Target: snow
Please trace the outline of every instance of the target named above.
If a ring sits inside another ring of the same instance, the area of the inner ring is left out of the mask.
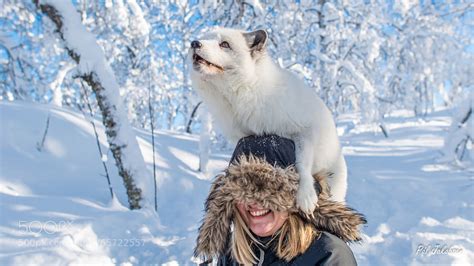
[[[130,0],[127,2],[132,12],[135,17],[135,22],[136,24],[132,31],[137,31],[143,36],[148,36],[148,35],[150,31],[150,25],[147,23],[142,10],[139,5],[135,0]]]
[[[70,71],[74,69],[75,66],[71,63],[65,63],[61,65],[63,65],[58,72],[56,79],[55,79],[50,85],[53,91],[53,98],[52,103],[60,107],[62,106],[62,101],[63,95],[61,85],[63,82],[66,76]]]
[[[203,214],[203,206],[212,178],[226,166],[230,156],[229,152],[211,151],[207,176],[199,172],[199,136],[160,130],[156,135],[158,186],[158,214],[149,208],[131,211],[127,207],[125,190],[112,160],[102,160],[98,152],[91,123],[81,113],[49,105],[41,105],[17,101],[0,103],[1,126],[0,134],[0,265],[24,265],[29,264],[56,265],[60,264],[133,265],[151,264],[170,265],[191,265],[197,261],[191,258],[196,232]],[[374,134],[372,127],[352,123],[352,116],[338,116],[338,124],[349,125],[341,139],[349,170],[347,203],[367,216],[368,224],[364,229],[363,243],[350,245],[360,265],[418,265],[433,264],[470,265],[474,260],[473,170],[438,163],[444,135],[450,126],[451,120],[448,111],[438,111],[422,120],[411,118],[401,111],[384,120],[391,134],[387,139],[379,132]],[[151,136],[146,131],[134,130],[148,169],[152,168]],[[47,114],[51,114],[50,126],[43,151],[39,152],[35,145],[42,136]],[[107,164],[116,197],[111,200],[101,161]],[[108,146],[101,122],[96,120],[101,146]]]
[[[385,138],[381,132],[374,137],[368,126],[365,130],[362,125],[351,131],[342,138],[349,172],[349,184],[347,201],[355,208],[368,216],[368,225],[364,230],[366,235],[365,244],[352,246],[360,265],[425,264],[453,264],[457,261],[474,261],[473,252],[474,248],[472,223],[474,219],[472,197],[474,190],[472,184],[473,169],[452,168],[435,162],[441,155],[440,151],[443,146],[443,136],[450,123],[449,112],[437,112],[426,120],[420,121],[400,115],[386,119],[386,125],[390,130],[390,138]],[[418,245],[435,245],[459,246],[464,251],[447,255],[416,254]],[[450,226],[454,223],[455,230]]]
[[[210,185],[209,176],[204,176],[197,171],[199,164],[199,137],[165,132],[156,134],[157,142],[158,182],[159,186],[158,209],[160,217],[150,209],[132,211],[128,210],[125,190],[112,160],[106,160],[116,198],[111,200],[100,156],[97,150],[92,124],[79,113],[50,106],[16,102],[0,102],[1,127],[0,136],[0,265],[22,265],[36,263],[43,265],[73,264],[89,264],[106,265],[128,263],[132,265],[170,262],[172,257],[181,264],[190,260],[198,222],[201,218],[204,200]],[[141,150],[146,159],[148,169],[152,169],[151,135],[141,131],[136,131]],[[36,143],[41,138],[48,113],[52,114],[43,152],[37,152]],[[215,174],[226,166],[225,160],[210,156],[208,169]],[[104,130],[99,121],[95,120],[101,145],[108,147]]]

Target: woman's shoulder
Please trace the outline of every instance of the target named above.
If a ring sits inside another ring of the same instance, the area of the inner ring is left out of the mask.
[[[327,232],[321,232],[320,237],[315,238],[309,248],[302,254],[289,263],[282,261],[284,260],[268,261],[266,259],[263,265],[270,265],[274,266],[279,265],[283,265],[306,266],[311,265],[350,266],[357,265],[356,261],[352,252],[348,245],[338,237]],[[218,259],[217,266],[231,266],[238,265],[232,258],[230,254],[227,254],[222,256]]]
[[[294,260],[293,265],[345,265],[349,266],[353,265],[357,265],[356,261],[352,252],[348,245],[342,240],[336,236],[330,233],[326,232],[321,232],[320,236],[315,239],[306,252]]]

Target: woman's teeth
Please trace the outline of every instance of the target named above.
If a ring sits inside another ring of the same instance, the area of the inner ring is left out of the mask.
[[[256,211],[249,211],[250,214],[255,217],[261,216],[265,215],[271,211],[269,210],[260,210]]]

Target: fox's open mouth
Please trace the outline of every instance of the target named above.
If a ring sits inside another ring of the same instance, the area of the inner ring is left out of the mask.
[[[206,60],[202,57],[195,53],[193,55],[193,62],[195,65],[199,65],[200,64],[204,65],[208,67],[213,67],[220,71],[224,71],[224,68],[220,66],[210,62]]]

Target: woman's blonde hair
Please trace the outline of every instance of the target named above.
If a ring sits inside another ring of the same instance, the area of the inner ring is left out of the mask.
[[[299,215],[289,212],[288,217],[280,229],[276,232],[271,241],[278,241],[275,247],[276,256],[288,262],[297,256],[305,252],[318,234],[318,232],[313,225],[304,221]],[[236,261],[240,264],[248,265],[255,264],[258,258],[254,253],[252,249],[252,245],[262,245],[253,235],[236,208],[234,206],[234,228],[231,240],[231,247],[232,255]]]

